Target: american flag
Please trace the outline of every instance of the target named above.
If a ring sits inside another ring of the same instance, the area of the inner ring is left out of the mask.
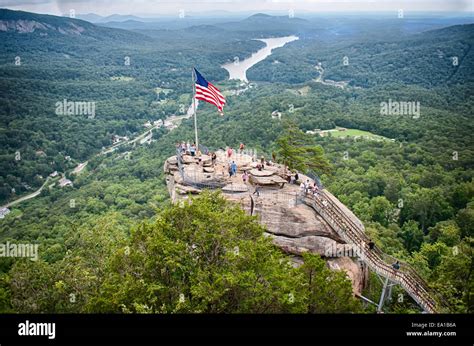
[[[203,100],[216,106],[221,113],[226,102],[225,98],[217,88],[206,80],[196,69],[194,69],[196,78],[195,85],[196,91],[195,98],[199,100]]]

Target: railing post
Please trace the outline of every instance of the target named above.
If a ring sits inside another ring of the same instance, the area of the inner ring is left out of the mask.
[[[384,303],[386,292],[389,280],[388,277],[387,277],[383,286],[381,295],[377,309],[377,312],[382,312],[382,308]]]

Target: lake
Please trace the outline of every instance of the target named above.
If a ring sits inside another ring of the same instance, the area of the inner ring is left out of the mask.
[[[256,39],[263,42],[267,45],[266,46],[254,53],[248,58],[242,61],[232,62],[220,66],[228,71],[230,76],[229,79],[235,79],[244,81],[248,82],[246,75],[246,71],[251,67],[271,55],[273,49],[283,47],[285,44],[300,39],[296,36],[287,36],[283,37],[262,39]]]

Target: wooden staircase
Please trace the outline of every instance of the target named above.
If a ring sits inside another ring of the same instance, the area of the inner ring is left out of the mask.
[[[347,244],[357,245],[359,249],[360,259],[366,263],[368,267],[381,276],[386,278],[395,283],[399,284],[419,305],[425,312],[432,313],[436,313],[443,312],[443,307],[442,298],[438,296],[416,272],[409,264],[398,261],[400,265],[400,269],[394,269],[391,265],[398,260],[384,253],[379,248],[369,249],[368,244],[370,240],[366,234],[363,223],[354,221],[354,217],[349,215],[333,199],[325,190],[320,190],[318,195],[308,194],[302,197],[302,202],[313,208]]]

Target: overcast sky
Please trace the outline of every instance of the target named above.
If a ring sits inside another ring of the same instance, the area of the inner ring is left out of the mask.
[[[95,13],[100,15],[123,14],[129,14],[145,16],[150,16],[163,14],[170,15],[177,14],[181,11],[199,13],[218,10],[233,12],[246,12],[287,11],[294,10],[295,15],[310,12],[316,13],[321,12],[336,12],[375,11],[397,11],[401,8],[407,14],[411,11],[472,12],[474,0],[333,0],[94,0],[90,1],[86,0],[0,0],[0,7],[26,11],[59,15],[69,13],[72,8],[76,14]]]

